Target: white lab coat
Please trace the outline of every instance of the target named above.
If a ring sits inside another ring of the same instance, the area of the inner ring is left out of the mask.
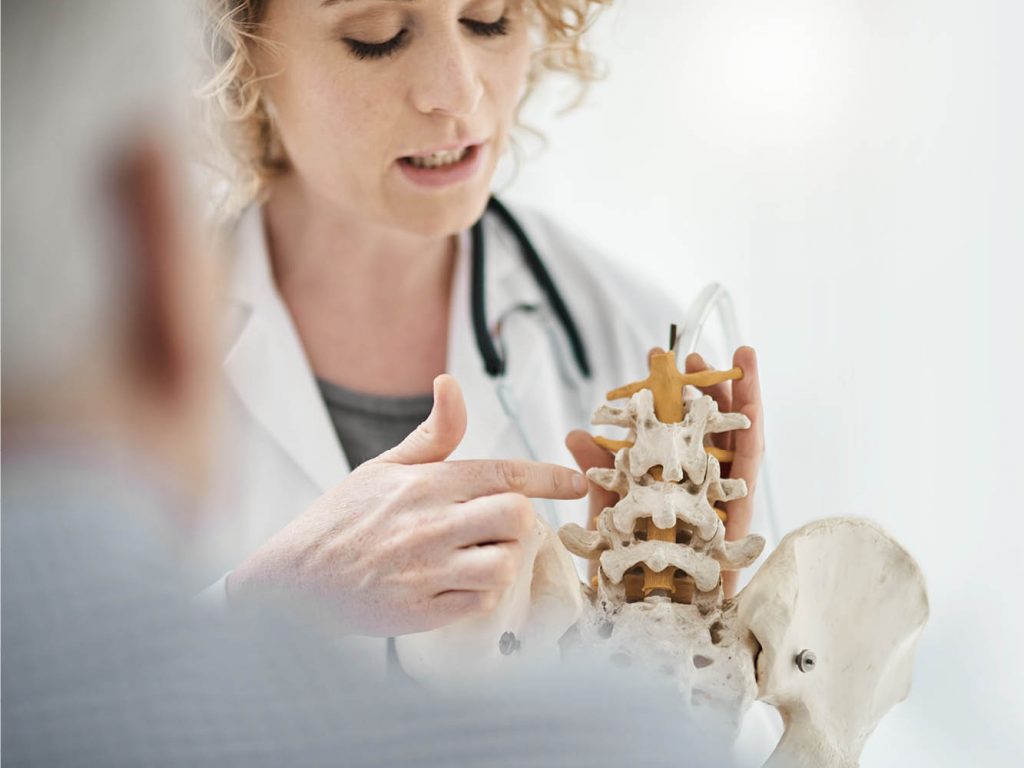
[[[288,311],[273,283],[260,209],[254,206],[243,215],[236,230],[233,273],[228,300],[228,332],[223,363],[230,414],[219,486],[202,536],[206,584],[229,571],[350,471]],[[608,261],[594,249],[541,214],[515,206],[511,209],[533,242],[577,324],[589,355],[594,378],[579,391],[565,385],[565,371],[575,378],[576,367],[560,326],[554,320],[547,326],[521,311],[508,321],[504,336],[509,389],[522,423],[541,460],[576,466],[562,441],[571,428],[591,429],[588,416],[610,389],[645,376],[647,349],[668,344],[669,324],[685,319],[680,303],[662,293],[652,277]],[[556,606],[539,620],[530,612],[532,559],[527,557],[519,580],[492,615],[397,640],[402,667],[421,680],[440,683],[445,677],[475,680],[485,670],[557,655],[557,638],[572,621],[571,605]],[[468,413],[467,434],[451,458],[526,458],[526,449],[500,403],[477,348],[470,318],[469,233],[462,234],[451,294],[447,368],[462,386]],[[485,283],[488,327],[519,303],[547,306],[539,287],[527,271],[515,239],[492,214],[484,222],[486,257]],[[753,709],[744,726],[742,754],[765,756],[779,735],[778,719],[762,705]],[[347,638],[349,649],[361,651],[367,667],[386,672],[386,641],[382,638]],[[560,524],[573,521],[585,524],[587,500],[552,502]],[[521,650],[506,657],[497,649],[500,636],[508,630],[516,636]],[[205,593],[214,603],[225,600],[223,578]],[[539,528],[531,553],[552,552]],[[546,327],[562,349],[557,361]],[[537,503],[538,514],[547,515],[549,508]]]
[[[243,215],[236,230],[234,271],[229,298],[227,349],[223,364],[228,384],[231,419],[222,482],[204,538],[208,583],[232,568],[350,472],[292,320],[273,283],[260,209],[254,206]],[[535,245],[578,326],[589,355],[594,378],[577,389],[564,383],[579,376],[561,326],[552,318],[548,324],[527,313],[517,312],[505,324],[507,383],[524,428],[541,460],[576,466],[563,441],[570,429],[589,428],[588,418],[607,390],[645,376],[647,349],[668,343],[669,322],[682,322],[683,313],[651,286],[653,281],[610,263],[538,212],[512,210]],[[468,232],[460,238],[450,310],[447,369],[461,384],[468,412],[467,434],[451,458],[527,458],[527,450],[496,395],[494,383],[484,369],[471,326]],[[398,641],[403,666],[424,677],[443,673],[446,666],[433,656],[448,649],[459,656],[458,668],[476,674],[466,659],[477,655],[483,663],[499,660],[498,639],[506,630],[515,633],[523,652],[511,655],[517,660],[541,651],[539,638],[526,637],[531,574],[525,569],[519,584],[498,609],[490,627],[429,633]],[[526,302],[547,308],[542,292],[526,268],[515,239],[493,214],[483,224],[486,248],[485,293],[489,328],[512,307]],[[553,507],[559,524],[572,521],[585,524],[586,501],[537,503],[538,514],[548,515]],[[368,664],[384,667],[386,643],[381,638],[363,638]],[[543,545],[543,531],[539,529],[533,553]],[[546,636],[543,645],[553,651],[555,637]],[[477,638],[482,632],[484,639],[458,643],[452,638]],[[546,635],[560,634],[549,620]],[[523,568],[533,567],[529,556]]]

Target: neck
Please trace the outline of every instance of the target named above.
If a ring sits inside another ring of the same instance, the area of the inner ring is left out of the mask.
[[[315,375],[345,387],[378,394],[418,394],[430,391],[433,378],[445,370],[450,289],[455,261],[455,236],[424,238],[384,228],[351,211],[345,212],[302,189],[294,178],[285,178],[275,185],[265,211],[272,266],[277,287],[291,315]]]
[[[268,237],[275,280],[284,294],[326,291],[343,301],[388,302],[387,297],[402,298],[413,295],[435,298],[438,291],[446,294],[455,242],[454,236],[422,237],[382,226],[355,212],[342,210],[304,185],[292,174],[276,180],[265,209]]]

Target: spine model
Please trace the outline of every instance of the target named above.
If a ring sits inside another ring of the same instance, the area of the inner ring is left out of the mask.
[[[598,407],[592,423],[627,429],[624,440],[594,439],[614,454],[614,469],[590,469],[590,479],[619,497],[598,515],[595,531],[571,524],[560,529],[560,540],[570,552],[597,563],[595,582],[583,585],[583,614],[562,640],[563,656],[584,658],[598,670],[604,662],[673,681],[689,711],[685,724],[705,743],[730,746],[745,712],[756,698],[777,708],[785,729],[765,768],[856,768],[866,739],[889,709],[908,695],[916,642],[929,615],[924,577],[910,554],[875,523],[860,517],[830,517],[808,523],[786,535],[736,598],[724,599],[721,572],[751,566],[766,544],[755,534],[726,541],[724,511],[715,505],[746,496],[745,482],[722,477],[721,464],[734,458],[709,444],[712,435],[751,426],[743,414],[721,413],[710,395],[684,401],[684,386],[704,388],[744,375],[741,370],[680,374],[672,352],[652,355],[647,379],[608,392],[608,400],[626,403]]]
[[[607,393],[608,401],[627,400],[623,405],[603,404],[594,414],[592,423],[627,429],[624,440],[594,439],[615,455],[614,469],[590,469],[589,479],[618,495],[618,503],[601,511],[594,531],[572,524],[562,527],[559,536],[569,552],[597,562],[597,577],[584,588],[588,604],[572,638],[583,648],[605,654],[616,666],[643,666],[671,674],[694,709],[714,711],[716,721],[734,730],[742,713],[758,693],[752,661],[757,649],[750,633],[732,631],[733,601],[723,599],[721,571],[741,569],[755,562],[765,545],[764,539],[752,534],[731,542],[725,539],[725,512],[717,504],[746,496],[745,481],[721,478],[721,462],[732,460],[731,453],[711,446],[711,435],[751,426],[743,414],[721,413],[710,395],[684,401],[684,386],[706,387],[742,377],[741,369],[680,374],[672,351],[651,356],[649,377]]]

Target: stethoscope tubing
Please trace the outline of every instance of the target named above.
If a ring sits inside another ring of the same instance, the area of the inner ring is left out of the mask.
[[[532,242],[516,219],[506,207],[493,196],[488,200],[487,211],[494,212],[515,238],[528,270],[544,294],[550,307],[564,331],[581,376],[585,379],[591,379],[591,368],[588,355],[580,333],[562,297]],[[487,327],[485,300],[485,248],[483,232],[483,215],[471,228],[471,303],[472,321],[476,342],[488,374],[493,377],[504,374],[506,362],[497,349]]]

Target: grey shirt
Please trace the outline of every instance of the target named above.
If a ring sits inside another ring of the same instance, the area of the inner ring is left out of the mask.
[[[417,427],[430,413],[433,403],[433,393],[410,396],[381,396],[355,391],[321,379],[316,379],[338,436],[351,468],[355,468],[364,462],[397,445]]]

